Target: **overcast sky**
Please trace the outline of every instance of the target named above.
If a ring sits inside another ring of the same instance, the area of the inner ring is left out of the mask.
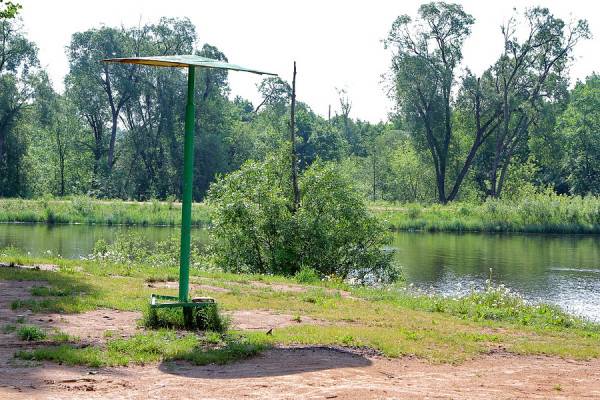
[[[318,113],[326,115],[329,103],[335,112],[338,106],[336,88],[346,88],[353,104],[351,116],[375,122],[385,120],[390,108],[381,76],[389,69],[390,56],[381,43],[395,18],[401,14],[415,15],[421,1],[405,0],[388,1],[310,0],[294,1],[282,0],[262,1],[194,0],[91,0],[83,1],[55,0],[51,1],[21,0],[23,7],[21,15],[28,35],[38,46],[41,63],[47,69],[56,88],[62,91],[64,75],[69,71],[64,49],[73,33],[102,25],[127,26],[156,22],[161,16],[190,18],[197,28],[198,46],[208,42],[223,51],[231,62],[272,71],[291,81],[292,62],[296,60],[298,65],[297,90],[299,99],[306,102]],[[526,6],[540,5],[549,7],[554,14],[566,20],[586,18],[595,37],[578,45],[571,71],[572,80],[582,79],[594,71],[600,71],[600,2],[588,0],[505,0],[500,1],[466,0],[458,2],[477,19],[464,50],[464,64],[479,74],[496,59],[501,50],[500,26],[511,14],[514,7],[522,11]],[[230,82],[233,96],[240,95],[256,103],[258,98],[256,84],[261,78],[257,75],[230,72]]]

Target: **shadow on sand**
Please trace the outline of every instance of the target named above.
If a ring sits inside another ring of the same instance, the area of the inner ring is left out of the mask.
[[[274,376],[280,376],[340,368],[356,368],[369,366],[373,363],[364,356],[350,351],[334,348],[314,346],[307,347],[275,348],[266,351],[260,355],[246,360],[225,365],[214,365],[198,366],[185,362],[162,362],[158,368],[165,373],[192,378],[207,379],[223,379],[256,378]]]

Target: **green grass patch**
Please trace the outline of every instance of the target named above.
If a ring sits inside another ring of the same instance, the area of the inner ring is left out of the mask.
[[[219,312],[218,305],[207,305],[201,308],[191,308],[191,326],[186,326],[184,318],[183,308],[157,308],[148,306],[145,310],[142,322],[144,327],[154,329],[162,328],[193,329],[222,333],[226,332],[229,328],[230,322],[228,318]]]
[[[118,200],[100,200],[83,196],[75,196],[70,198],[29,200],[21,199],[0,199],[0,222],[30,222],[54,224],[66,223],[121,225],[136,225],[147,226],[151,225],[172,226],[180,225],[181,219],[181,204],[171,201],[130,202]],[[197,202],[192,209],[192,225],[197,226],[207,226],[210,221],[208,206]]]
[[[219,335],[216,341],[213,333],[210,340],[202,340],[196,335],[191,333],[181,336],[171,330],[161,330],[136,335],[126,339],[113,339],[108,341],[105,347],[92,346],[83,348],[70,345],[49,346],[27,351],[16,352],[15,357],[26,360],[51,361],[72,365],[84,365],[92,367],[111,366],[126,366],[132,364],[141,364],[164,361],[181,360],[186,360],[198,365],[202,365],[214,363],[222,364],[250,357],[270,347],[269,341],[259,337],[259,335],[248,335],[232,334],[224,336]]]
[[[490,286],[487,290],[456,299],[415,294],[400,285],[381,288],[353,287],[337,282],[319,281],[307,285],[299,292],[297,279],[266,275],[234,274],[192,268],[190,282],[207,286],[197,290],[192,287],[191,295],[212,296],[224,312],[263,310],[289,315],[298,322],[284,329],[275,329],[272,336],[244,334],[237,341],[215,333],[192,337],[181,352],[153,350],[158,347],[175,349],[186,336],[169,336],[161,331],[148,333],[149,337],[123,342],[106,333],[107,347],[95,349],[81,348],[71,345],[40,349],[38,353],[26,355],[40,360],[58,356],[67,364],[69,359],[88,365],[112,365],[149,360],[186,359],[198,363],[232,359],[237,354],[251,355],[271,345],[288,344],[363,346],[373,348],[390,357],[413,355],[436,362],[459,362],[500,346],[516,354],[544,354],[582,359],[600,356],[600,326],[572,316],[555,307],[527,304],[518,296],[501,287]],[[64,291],[65,295],[37,297],[13,301],[13,307],[44,312],[51,311],[75,313],[103,308],[145,311],[151,292],[176,296],[176,289],[149,288],[146,279],[177,276],[177,267],[159,269],[141,263],[128,266],[106,262],[76,261],[56,259],[33,259],[18,255],[20,262],[30,265],[37,263],[55,263],[60,267],[58,272],[10,268],[0,268],[0,280],[43,281],[43,287]],[[168,324],[155,326],[181,326],[182,315],[162,316],[161,320],[175,319]],[[150,343],[143,357],[136,358],[135,351],[125,349],[142,347],[143,343]],[[308,318],[323,320],[321,325],[305,324]],[[281,285],[292,285],[295,291],[281,291]],[[349,290],[352,296],[341,296],[338,289]],[[12,256],[0,258],[4,262],[16,259]],[[211,290],[210,286],[227,290]],[[173,341],[173,348],[164,344]],[[212,326],[212,331],[223,330]]]
[[[581,197],[577,196],[557,195],[553,193],[538,193],[525,198],[510,200],[489,199],[482,203],[472,203],[456,202],[445,205],[421,205],[417,204],[397,205],[386,205],[378,204],[370,206],[372,211],[387,222],[392,230],[413,230],[437,232],[447,231],[452,232],[515,232],[538,233],[600,233],[600,197],[594,196]]]
[[[31,325],[26,325],[28,326],[23,326],[19,327],[16,331],[17,336],[20,340],[29,341],[38,341],[43,340],[47,338],[47,333],[39,327]]]

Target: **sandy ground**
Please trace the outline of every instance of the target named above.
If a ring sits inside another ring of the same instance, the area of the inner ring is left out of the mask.
[[[527,357],[498,353],[480,357],[457,366],[449,365],[435,365],[413,358],[387,359],[370,352],[324,347],[301,347],[272,349],[255,358],[224,366],[196,366],[183,362],[172,362],[141,366],[94,369],[83,367],[68,367],[52,363],[29,363],[12,358],[15,350],[31,348],[32,344],[19,341],[14,334],[0,333],[0,399],[225,399],[241,398],[258,399],[394,399],[417,398],[448,399],[583,398],[600,399],[600,360],[580,362],[547,357]],[[55,327],[80,337],[83,341],[102,342],[104,330],[113,330],[115,335],[128,336],[136,332],[137,313],[100,310],[77,315],[31,314],[10,310],[10,302],[17,298],[29,298],[29,288],[45,282],[0,281],[0,326],[12,322],[20,315],[26,315],[28,322],[49,328]],[[296,323],[290,315],[278,314],[264,311],[232,313],[233,325],[246,329],[264,329]],[[302,323],[320,323],[303,316]]]

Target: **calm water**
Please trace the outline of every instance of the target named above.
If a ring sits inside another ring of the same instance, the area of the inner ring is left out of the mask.
[[[420,233],[395,233],[393,242],[397,260],[403,267],[409,282],[422,289],[450,295],[458,295],[468,292],[472,287],[483,288],[491,267],[495,283],[502,283],[524,295],[529,300],[558,304],[566,310],[600,321],[600,236],[572,235],[474,234]],[[78,258],[90,253],[99,238],[111,243],[120,232],[140,231],[156,240],[163,240],[178,232],[178,228],[158,227],[119,227],[76,225],[53,226],[20,224],[0,224],[0,248],[14,246],[35,255],[44,255],[47,251],[69,258]],[[192,235],[202,238],[206,236],[206,232],[198,229]]]

